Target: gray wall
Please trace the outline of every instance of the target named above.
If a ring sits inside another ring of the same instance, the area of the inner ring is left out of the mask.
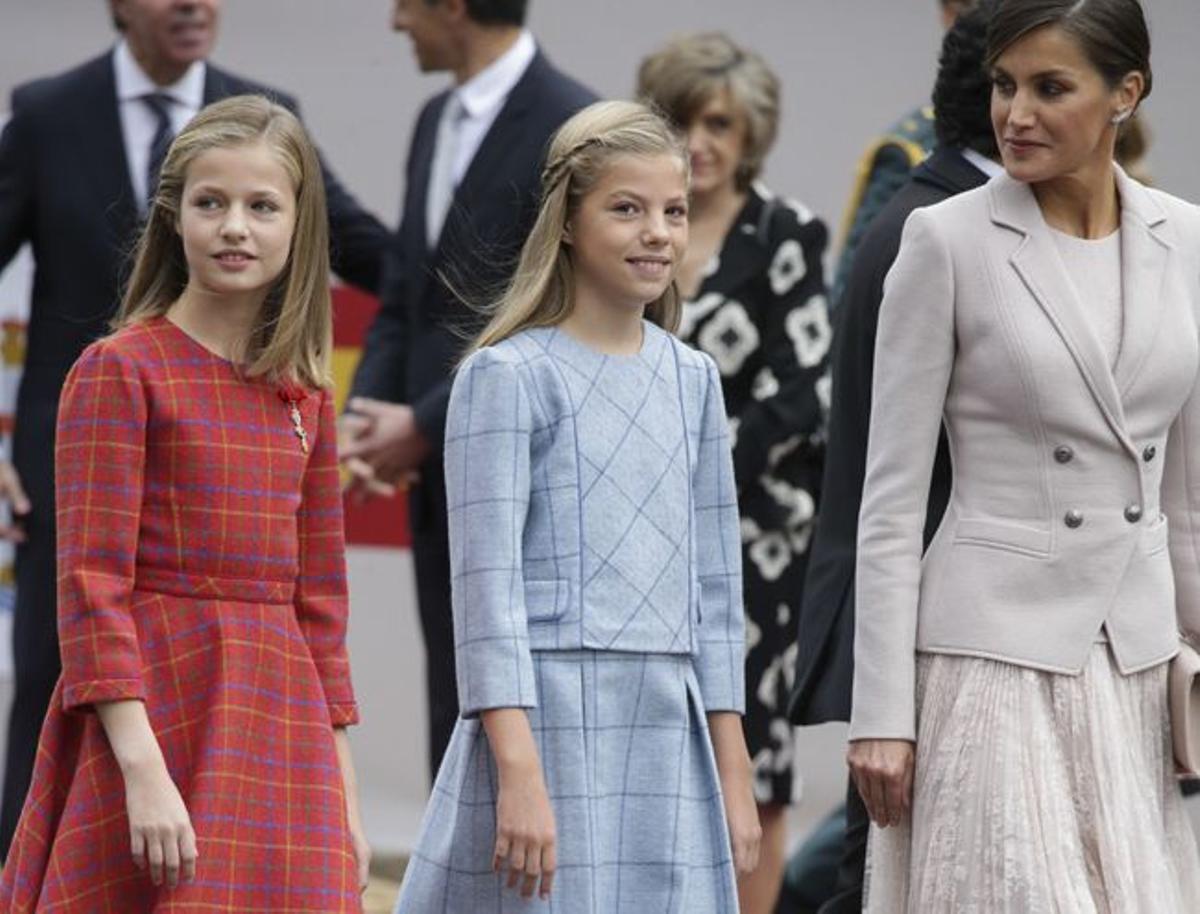
[[[761,51],[780,73],[786,88],[780,141],[768,164],[767,181],[778,190],[801,199],[832,223],[839,224],[859,153],[869,137],[929,93],[939,37],[934,0],[614,0],[531,0],[531,25],[554,60],[605,95],[628,94],[638,60],[669,34],[699,28],[721,28]],[[302,99],[308,122],[334,167],[367,206],[392,225],[397,219],[402,167],[411,123],[422,99],[445,83],[445,77],[420,75],[413,63],[406,38],[389,32],[390,0],[226,0],[217,62],[295,92]],[[1145,0],[1154,31],[1156,88],[1144,111],[1155,135],[1150,167],[1160,187],[1200,201],[1200,176],[1193,164],[1200,142],[1200,120],[1194,116],[1193,94],[1200,85],[1200,4],[1195,0]],[[0,111],[9,90],[24,79],[60,70],[102,49],[112,38],[104,0],[0,0]]]

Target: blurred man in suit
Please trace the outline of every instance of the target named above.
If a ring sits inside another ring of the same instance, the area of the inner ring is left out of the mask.
[[[408,34],[422,72],[449,71],[455,85],[429,99],[417,119],[406,169],[406,192],[398,234],[386,264],[380,312],[367,335],[347,414],[342,419],[342,456],[352,475],[352,487],[365,493],[389,491],[394,484],[414,479],[408,493],[419,606],[426,648],[431,775],[436,772],[458,713],[451,609],[447,514],[441,461],[446,409],[453,366],[477,315],[458,295],[481,299],[504,285],[535,217],[544,152],[552,134],[568,117],[595,99],[594,94],[553,67],[524,26],[527,0],[395,0],[393,28]]]
[[[848,278],[834,342],[828,447],[821,510],[810,558],[800,616],[795,682],[788,711],[794,723],[804,725],[850,719],[854,646],[854,592],[858,523],[865,471],[876,331],[885,278],[897,255],[905,220],[914,209],[928,206],[978,186],[1002,170],[989,113],[991,86],[983,64],[987,30],[995,5],[994,0],[980,0],[974,9],[963,14],[944,38],[933,97],[937,146],[881,211],[865,233]],[[791,861],[781,911],[790,914],[812,909],[824,899],[820,914],[841,914],[861,911],[863,874],[869,820],[854,783],[849,784],[845,817],[825,824],[819,840],[806,845]],[[944,439],[937,454],[930,491],[925,542],[929,541],[945,510],[950,490],[950,461]],[[831,861],[838,861],[836,879],[830,878]],[[827,888],[811,896],[809,890],[823,883]],[[829,861],[822,876],[817,860]]]
[[[0,532],[18,543],[13,644],[17,686],[10,715],[0,831],[0,853],[6,854],[28,787],[39,731],[60,667],[57,639],[53,453],[58,394],[68,370],[85,346],[105,332],[119,299],[126,256],[132,247],[172,136],[205,104],[235,94],[262,92],[295,110],[293,98],[206,63],[219,29],[220,0],[109,0],[119,38],[114,48],[64,73],[20,86],[12,93],[11,118],[0,138],[0,270],[7,266],[23,243],[31,243],[35,264],[24,373],[19,390],[11,463],[0,461],[0,497],[11,505],[14,521]],[[334,268],[344,279],[375,293],[388,232],[325,171]]]

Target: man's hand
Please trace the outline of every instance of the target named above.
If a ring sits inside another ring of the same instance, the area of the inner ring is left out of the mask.
[[[339,422],[339,457],[351,474],[347,489],[361,497],[395,494],[398,487],[406,484],[415,476],[420,465],[431,451],[430,444],[416,423],[413,409],[405,404],[396,404],[357,396],[348,403],[349,411]]]
[[[6,524],[0,523],[0,539],[16,543],[25,542],[25,532],[17,520],[29,512],[31,506],[18,474],[12,464],[7,461],[0,460],[0,501],[8,504],[11,516],[10,522]]]

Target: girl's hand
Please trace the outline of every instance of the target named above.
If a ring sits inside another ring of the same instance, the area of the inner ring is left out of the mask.
[[[347,823],[357,864],[357,876],[361,890],[366,890],[370,876],[371,850],[362,827],[356,777],[346,727],[334,727],[334,742],[342,776],[347,812]]]
[[[519,881],[521,897],[530,898],[540,878],[539,898],[549,898],[556,868],[556,827],[553,809],[547,792],[539,763],[535,757],[532,764],[499,767],[499,791],[497,805],[496,841],[492,864],[494,871],[502,874],[507,867],[506,887],[515,888]]]
[[[188,881],[194,880],[198,855],[196,838],[184,801],[169,773],[143,703],[139,700],[127,699],[97,703],[95,709],[123,776],[131,838],[131,850],[135,866],[144,870],[148,866],[153,884],[175,887],[181,879]]]
[[[897,826],[911,809],[915,761],[915,749],[912,742],[905,740],[881,739],[864,739],[850,742],[847,761],[865,806],[872,820],[880,827]]]
[[[536,886],[540,898],[544,900],[550,896],[557,864],[556,826],[553,809],[545,785],[539,757],[526,711],[520,708],[499,708],[482,711],[481,718],[497,767],[499,778],[496,818],[496,837],[492,865],[495,872],[502,874],[507,869],[506,885],[514,889],[520,881],[520,895],[530,899]]]
[[[718,768],[735,870],[739,877],[754,872],[758,864],[762,833],[753,792],[753,768],[746,748],[740,715],[732,712],[713,712],[708,715],[709,727]]]
[[[164,884],[174,889],[181,880],[188,882],[194,880],[198,855],[196,838],[185,804],[165,765],[160,762],[127,771],[124,778],[127,810],[129,820],[133,861],[138,868],[144,870],[148,867],[152,883],[157,886]]]

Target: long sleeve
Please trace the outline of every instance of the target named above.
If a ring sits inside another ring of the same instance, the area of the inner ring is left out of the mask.
[[[384,259],[380,291],[380,307],[366,335],[361,358],[352,383],[352,396],[363,396],[394,402],[406,402],[406,372],[409,331],[406,292],[408,284],[402,247],[403,226],[400,235],[393,239]]]
[[[858,535],[855,666],[851,738],[915,739],[915,652],[923,538],[931,476],[948,385],[955,358],[953,265],[943,241],[936,236],[934,219],[919,209],[907,220],[897,261],[887,279],[878,328],[867,461]]]
[[[332,271],[344,280],[373,295],[379,294],[384,262],[391,237],[386,227],[372,214],[363,208],[358,201],[341,183],[322,160],[329,224]]]
[[[407,202],[401,206],[398,228],[383,254],[379,287],[380,307],[367,333],[351,387],[351,396],[362,396],[398,403],[407,403],[409,395],[407,388],[408,348],[412,344],[409,311],[409,290],[413,284],[412,271],[425,268],[423,264],[409,263],[405,253],[405,240],[420,230],[405,218]],[[427,103],[421,112],[410,144],[405,172],[408,194],[416,194],[418,150],[433,142],[436,128],[435,105]],[[428,437],[430,433],[418,418],[418,424]]]
[[[448,508],[455,643],[460,710],[463,716],[472,716],[488,708],[537,706],[530,649],[522,567],[522,543],[531,490],[531,404],[516,367],[484,348],[466,361],[457,373],[449,403],[444,457]]]
[[[63,669],[63,706],[68,710],[108,701],[145,698],[140,649],[131,608],[142,501],[147,414],[145,392],[135,366],[103,341],[88,348],[72,370],[63,388],[57,426],[56,465],[58,570],[58,626]]]
[[[725,409],[717,368],[710,358],[703,356],[708,370],[693,488],[696,535],[695,557],[699,584],[699,653],[695,666],[705,710],[745,712],[744,658],[745,631],[737,496]]]
[[[0,272],[6,267],[21,246],[32,234],[34,178],[33,171],[34,166],[27,119],[18,106],[18,99],[13,97],[13,115],[0,134]]]
[[[827,310],[822,262],[828,233],[821,221],[813,219],[789,231],[789,237],[779,239],[765,280],[770,299],[763,303],[765,357],[772,381],[766,391],[756,393],[737,417],[739,426],[732,454],[739,488],[754,480],[767,469],[770,448],[795,435],[816,433],[820,429],[822,416],[816,385],[827,368],[832,331]]]
[[[331,392],[322,391],[317,433],[303,479],[301,504],[297,516],[299,564],[294,603],[298,621],[321,682],[334,726],[357,724],[359,715],[352,686],[346,640],[349,605],[346,576],[343,516],[337,461],[334,400]]]

